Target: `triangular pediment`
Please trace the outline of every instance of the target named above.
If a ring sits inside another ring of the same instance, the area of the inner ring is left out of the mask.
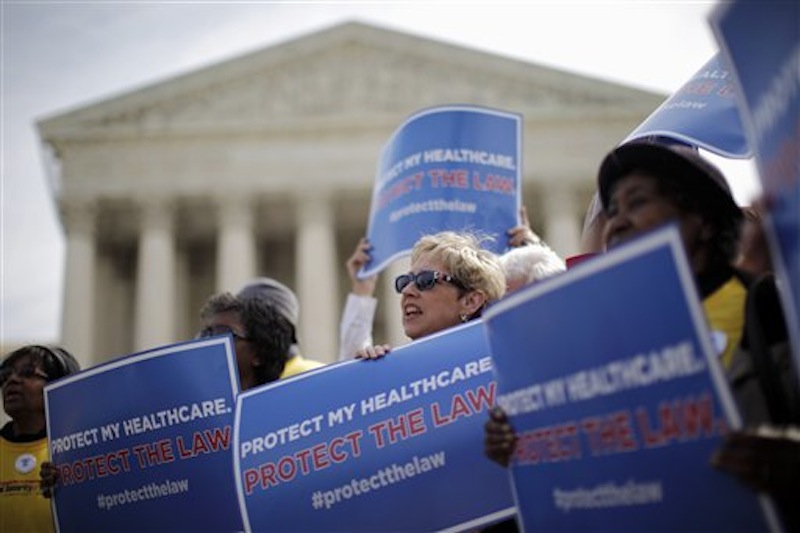
[[[397,119],[425,107],[452,103],[483,105],[520,113],[527,117],[586,117],[633,113],[644,116],[659,105],[665,96],[474,50],[359,23],[347,23],[176,77],[138,90],[41,121],[38,125],[45,140],[104,135],[126,135],[273,130],[356,118],[364,123],[372,117]]]

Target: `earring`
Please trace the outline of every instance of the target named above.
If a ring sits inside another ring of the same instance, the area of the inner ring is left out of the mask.
[[[467,314],[461,314],[460,317],[461,322],[464,323],[468,321],[469,317]]]

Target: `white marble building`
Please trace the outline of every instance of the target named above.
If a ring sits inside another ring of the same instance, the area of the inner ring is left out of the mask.
[[[582,218],[592,191],[596,169],[603,155],[645,119],[665,96],[358,23],[351,22],[39,121],[39,133],[57,171],[57,199],[65,230],[67,249],[62,341],[87,366],[120,355],[192,337],[197,327],[199,309],[210,293],[238,288],[245,280],[258,275],[272,276],[295,288],[301,301],[300,341],[305,354],[330,362],[336,357],[340,311],[349,284],[343,264],[366,229],[372,183],[380,149],[403,119],[424,107],[446,104],[479,104],[524,115],[523,194],[535,229],[562,255],[576,254]],[[375,340],[402,343],[398,304],[387,275],[382,276]]]

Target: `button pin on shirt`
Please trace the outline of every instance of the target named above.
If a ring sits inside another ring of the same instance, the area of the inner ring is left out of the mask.
[[[712,330],[711,333],[712,343],[714,348],[717,355],[720,356],[724,353],[728,343],[728,339],[726,334],[722,331],[716,330]]]

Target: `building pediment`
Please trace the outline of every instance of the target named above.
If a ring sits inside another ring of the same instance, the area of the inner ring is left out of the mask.
[[[662,101],[664,96],[486,53],[358,23],[347,23],[177,77],[133,92],[41,121],[39,127],[45,140],[123,136],[191,134],[255,131],[283,131],[287,129],[388,119],[393,122],[424,107],[452,103],[479,104],[521,113],[527,117],[589,117],[630,112],[644,117]]]

